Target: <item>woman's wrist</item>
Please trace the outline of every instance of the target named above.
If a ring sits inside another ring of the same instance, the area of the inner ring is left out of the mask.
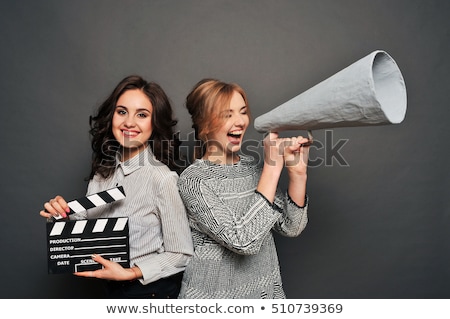
[[[132,267],[131,269],[134,275],[133,279],[132,280],[140,279],[142,276],[142,275],[138,267]]]
[[[307,173],[300,173],[296,172],[288,171],[288,176],[290,181],[297,183],[303,183],[307,181]]]

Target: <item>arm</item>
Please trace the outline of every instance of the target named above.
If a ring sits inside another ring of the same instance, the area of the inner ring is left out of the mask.
[[[278,199],[277,204],[283,207],[284,214],[274,228],[283,235],[292,237],[297,236],[303,231],[307,223],[307,199],[306,192],[307,170],[310,140],[300,136],[284,140],[288,143],[284,149],[284,154],[285,166],[287,170],[289,179],[287,192],[282,200]]]
[[[309,152],[309,139],[301,137],[285,138],[278,138],[278,134],[273,132],[268,134],[264,140],[264,164],[260,179],[256,190],[266,197],[270,202],[274,201],[279,180],[283,167],[286,166],[289,178],[288,192],[294,202],[300,206],[304,206],[306,194],[306,184],[307,176],[306,172]]]
[[[209,183],[213,185],[217,185],[217,180],[202,175],[203,171],[194,167],[187,172],[186,170],[180,178],[179,184],[180,192],[189,214],[191,226],[204,233],[214,240],[228,249],[239,254],[254,254],[258,252],[265,238],[272,228],[274,224],[281,215],[261,194],[255,192],[250,188],[246,194],[236,194],[232,200],[238,209],[233,209],[231,206],[224,202],[212,187],[208,186]]]
[[[264,147],[264,164],[259,181],[257,187],[257,191],[265,197],[270,203],[274,202],[275,197],[279,180],[284,164],[283,152],[280,148],[280,140],[277,133],[269,133],[264,139],[263,143]]]
[[[178,192],[176,184],[178,176],[174,173],[161,180],[158,184],[158,189],[155,194],[151,196],[149,200],[156,201],[156,205],[160,222],[160,227],[164,250],[151,253],[141,257],[139,261],[130,268],[124,268],[117,263],[108,260],[97,255],[91,257],[96,261],[102,264],[104,268],[99,270],[75,273],[75,275],[80,276],[122,281],[123,280],[139,279],[143,285],[174,274],[183,271],[193,252],[192,240],[185,210]],[[145,178],[150,184],[155,183]]]
[[[282,208],[282,215],[274,226],[274,230],[280,234],[287,237],[295,237],[300,235],[300,234],[305,228],[308,221],[308,199],[305,200],[305,205],[302,207],[298,206],[290,197],[287,191],[284,196],[282,195],[278,196],[275,200],[276,205]]]
[[[297,205],[301,207],[305,205],[306,192],[307,170],[309,151],[309,139],[300,136],[298,137],[294,137],[290,139],[290,145],[284,148],[284,154],[285,164],[289,177],[288,192],[291,198]]]
[[[177,184],[178,175],[172,174],[160,184],[158,195],[155,196],[159,210],[164,247],[164,252],[149,255],[145,260],[138,262],[135,266],[139,267],[142,274],[142,283],[145,284],[177,273],[183,271],[193,253],[193,246],[192,239],[185,208],[179,194]]]

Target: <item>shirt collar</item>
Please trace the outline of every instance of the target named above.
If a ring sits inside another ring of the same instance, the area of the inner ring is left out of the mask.
[[[157,161],[152,152],[150,147],[146,147],[145,149],[131,158],[123,162],[120,161],[118,156],[116,156],[116,170],[119,166],[122,168],[124,175],[128,175],[134,172],[142,167],[147,165],[152,162]]]

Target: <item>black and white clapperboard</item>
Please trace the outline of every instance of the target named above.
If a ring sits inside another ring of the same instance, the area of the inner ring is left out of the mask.
[[[112,218],[86,219],[82,220],[61,220],[60,216],[53,222],[47,222],[48,274],[57,274],[96,270],[101,269],[102,265],[93,261],[91,257],[94,254],[98,254],[105,258],[120,264],[125,268],[129,267],[129,236],[128,217]],[[95,207],[107,204],[125,198],[124,188],[120,186],[68,202],[68,204],[71,210],[69,214],[77,213]]]

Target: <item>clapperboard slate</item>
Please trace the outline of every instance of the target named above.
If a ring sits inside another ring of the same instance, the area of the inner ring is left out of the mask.
[[[107,259],[117,262],[126,268],[129,267],[129,238],[128,217],[122,217],[120,218],[108,218],[77,220],[59,220],[47,223],[48,271],[49,274],[57,274],[96,270],[101,269],[102,265],[93,261],[91,257],[94,254],[98,254]],[[69,214],[78,212],[113,202],[124,198],[125,194],[122,187],[117,187],[112,189],[75,200],[67,203],[72,210]]]

